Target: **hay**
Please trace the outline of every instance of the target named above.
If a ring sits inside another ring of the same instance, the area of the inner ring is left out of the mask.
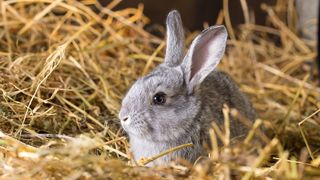
[[[245,1],[241,1],[245,14],[246,23],[234,32],[229,16],[226,5],[217,21],[226,23],[232,36],[228,43],[227,53],[219,67],[228,72],[238,83],[243,91],[248,94],[262,120],[257,121],[243,143],[230,147],[228,137],[228,128],[222,130],[215,126],[211,132],[213,148],[210,157],[194,165],[170,165],[166,167],[146,168],[127,164],[131,158],[127,140],[120,128],[117,116],[121,100],[128,87],[139,77],[161,62],[164,54],[164,41],[144,31],[143,27],[149,21],[143,14],[143,6],[115,11],[111,9],[120,2],[114,1],[106,7],[102,7],[94,1],[15,0],[1,1],[0,26],[0,136],[1,164],[0,175],[1,179],[16,178],[38,179],[103,178],[125,179],[129,178],[156,179],[166,178],[170,179],[195,178],[208,179],[212,177],[221,178],[242,177],[247,180],[253,177],[268,178],[294,178],[320,176],[320,158],[319,154],[320,138],[320,89],[317,85],[316,74],[311,65],[316,55],[313,48],[298,37],[294,25],[295,21],[293,1],[279,1],[274,8],[263,4],[262,8],[268,15],[268,22],[266,26],[259,26],[251,22]],[[263,138],[268,142],[262,148],[251,141],[253,135],[261,124],[265,124],[267,131],[275,137],[270,140]],[[223,139],[224,147],[217,149],[217,138]],[[191,33],[187,39],[188,44],[196,33]],[[100,13],[96,13],[91,9],[98,9]]]

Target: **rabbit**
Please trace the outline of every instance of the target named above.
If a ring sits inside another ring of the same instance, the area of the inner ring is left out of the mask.
[[[122,102],[119,117],[122,127],[129,137],[131,149],[136,160],[145,157],[150,157],[177,146],[191,142],[193,146],[184,148],[161,157],[147,165],[149,166],[162,165],[175,160],[184,159],[192,163],[196,161],[199,156],[205,155],[207,148],[203,144],[210,143],[209,130],[213,120],[221,127],[224,122],[224,117],[222,111],[223,105],[226,104],[231,108],[237,109],[239,113],[248,119],[254,121],[256,117],[256,113],[248,99],[241,93],[233,80],[225,73],[215,70],[224,54],[228,35],[226,29],[223,25],[212,26],[206,29],[194,39],[186,55],[184,57],[184,33],[180,15],[177,10],[173,10],[168,14],[166,22],[167,32],[167,42],[165,58],[163,63],[159,65],[147,75],[138,79],[131,87],[125,96]],[[230,119],[230,130],[231,138],[235,138],[243,136],[248,132],[248,128],[237,120]]]

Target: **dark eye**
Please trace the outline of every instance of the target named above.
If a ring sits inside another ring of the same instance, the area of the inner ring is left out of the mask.
[[[156,94],[155,94],[153,98],[153,103],[157,105],[163,105],[166,101],[166,97],[165,93],[161,92],[160,92]]]

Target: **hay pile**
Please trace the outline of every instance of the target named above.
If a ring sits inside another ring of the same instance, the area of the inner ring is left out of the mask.
[[[250,134],[244,143],[231,147],[227,144],[221,149],[214,149],[209,159],[192,167],[190,165],[149,168],[127,165],[130,159],[127,140],[120,128],[117,115],[122,97],[132,82],[162,61],[165,42],[161,39],[150,34],[143,29],[148,20],[143,14],[143,6],[115,11],[111,10],[121,1],[114,1],[106,7],[101,7],[96,1],[56,0],[9,0],[1,1],[0,26],[0,148],[1,152],[0,171],[0,179],[15,178],[41,179],[48,178],[58,179],[65,178],[105,178],[110,177],[115,179],[140,178],[144,179],[179,178],[242,177],[246,179],[253,177],[276,178],[299,178],[303,176],[320,176],[320,158],[319,154],[320,140],[320,92],[312,64],[316,54],[311,46],[297,37],[295,27],[296,18],[292,1],[285,2],[279,1],[275,7],[261,6],[268,15],[268,25],[258,26],[251,22],[249,15],[244,5],[246,23],[235,32],[231,26],[228,11],[226,6],[217,21],[227,25],[230,37],[227,53],[219,67],[228,72],[239,84],[241,88],[250,98],[263,121],[259,121],[253,126],[258,127],[261,122],[267,127],[268,132],[275,136],[261,149],[251,142]],[[223,132],[212,131],[212,137],[226,138]],[[188,44],[197,33],[190,33],[187,39]]]

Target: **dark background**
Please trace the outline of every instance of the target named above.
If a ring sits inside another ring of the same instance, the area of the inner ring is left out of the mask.
[[[203,23],[206,22],[210,25],[214,25],[217,19],[219,13],[223,8],[223,0],[158,0],[160,1],[152,0],[123,0],[120,4],[115,7],[115,9],[122,9],[128,7],[137,7],[141,2],[144,6],[144,13],[152,22],[146,28],[148,31],[158,34],[152,30],[152,25],[157,24],[164,26],[166,17],[169,11],[176,9],[180,12],[183,23],[186,28],[192,31],[195,30],[203,30]],[[276,0],[246,0],[249,10],[254,13],[255,23],[260,25],[264,25],[266,21],[266,13],[262,11],[260,7],[263,2],[269,5],[275,5]],[[231,20],[233,27],[237,27],[237,25],[244,23],[243,13],[241,5],[240,0],[229,0],[228,7],[229,5],[229,12]],[[106,5],[113,1],[111,0],[98,0],[102,5]],[[319,80],[320,78],[320,56],[318,56]],[[320,50],[319,40],[320,42],[320,36],[318,36],[318,53]],[[320,18],[320,10],[319,12],[319,20]],[[151,26],[151,30],[149,29]]]
[[[151,23],[164,25],[166,16],[171,9],[177,9],[181,14],[184,25],[187,29],[192,30],[203,29],[203,23],[207,22],[211,25],[215,24],[217,18],[220,10],[222,10],[223,6],[223,0],[158,0],[160,1],[152,0],[124,0],[114,9],[122,9],[128,7],[137,7],[139,3],[144,3],[144,12],[147,17],[151,19]],[[256,23],[259,24],[265,24],[266,14],[262,11],[260,7],[261,3],[266,3],[272,6],[277,0],[246,0],[250,10],[254,11]],[[231,19],[233,25],[237,25],[243,23],[244,21],[241,5],[239,0],[229,0],[229,10]],[[99,0],[101,4],[105,5],[110,3],[112,0]]]

